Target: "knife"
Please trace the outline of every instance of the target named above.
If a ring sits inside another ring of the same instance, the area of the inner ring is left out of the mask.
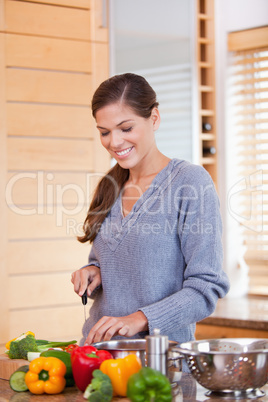
[[[86,312],[87,296],[87,288],[84,293],[84,295],[83,293],[81,300],[82,298],[82,303],[84,306],[84,313],[85,323],[86,321]]]

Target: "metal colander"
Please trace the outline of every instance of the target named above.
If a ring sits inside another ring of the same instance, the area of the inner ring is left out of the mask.
[[[213,392],[218,392],[224,394],[232,394],[237,397],[246,395],[249,397],[256,396],[254,397],[263,396],[263,392],[258,390],[268,382],[268,339],[239,338],[225,339],[218,339],[195,341],[183,343],[172,349],[182,354],[186,360],[192,375],[202,386]]]

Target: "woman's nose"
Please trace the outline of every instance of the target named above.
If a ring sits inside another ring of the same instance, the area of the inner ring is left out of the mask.
[[[115,148],[119,148],[123,143],[124,141],[122,136],[120,132],[116,131],[113,131],[112,130],[110,139],[111,137],[110,143],[111,147]]]

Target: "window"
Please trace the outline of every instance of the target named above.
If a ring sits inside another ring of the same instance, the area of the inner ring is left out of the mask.
[[[229,116],[230,129],[234,139],[236,174],[236,214],[235,218],[240,224],[242,240],[245,247],[244,259],[249,268],[249,293],[254,294],[268,295],[268,27],[231,33],[228,38],[230,54],[229,79],[229,85],[231,104]]]
[[[144,76],[156,91],[161,117],[161,125],[156,134],[156,143],[161,152],[171,158],[185,159],[190,161],[194,161],[193,114],[193,83],[195,79],[193,68],[193,62],[195,55],[193,16],[195,12],[195,2],[187,0],[169,0],[167,8],[167,2],[163,0],[110,0],[111,19],[110,28],[110,39],[111,75],[127,72],[132,72]]]

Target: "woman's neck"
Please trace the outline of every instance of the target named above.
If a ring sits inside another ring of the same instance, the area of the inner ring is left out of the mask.
[[[152,176],[152,180],[170,161],[170,158],[169,158],[164,155],[159,151],[157,151],[157,154],[152,157],[148,158],[140,163],[139,166],[129,170],[129,176],[128,183],[138,184],[141,181],[150,179]]]

